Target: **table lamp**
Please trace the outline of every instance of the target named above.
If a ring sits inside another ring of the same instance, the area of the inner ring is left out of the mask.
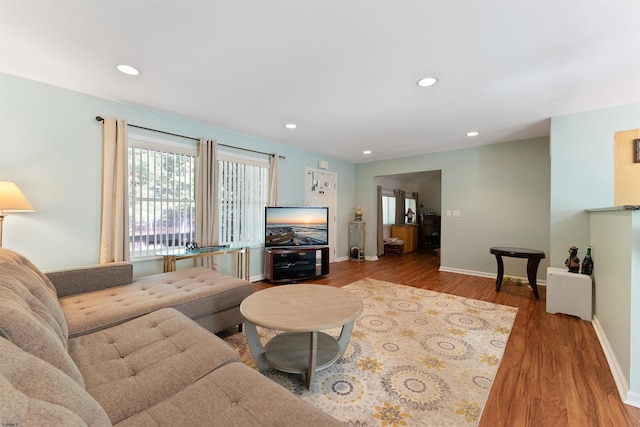
[[[22,212],[31,212],[36,211],[20,190],[15,183],[7,181],[0,181],[0,247],[2,247],[2,230],[4,218],[7,214]]]

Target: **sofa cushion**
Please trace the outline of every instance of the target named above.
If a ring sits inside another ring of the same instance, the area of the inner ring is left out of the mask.
[[[32,262],[22,255],[7,249],[0,247],[0,286],[7,281],[16,282],[16,278],[31,294],[31,299],[38,300],[29,302],[47,324],[52,331],[56,333],[65,347],[68,336],[68,330],[63,311],[58,301],[55,287],[49,280]]]
[[[253,288],[250,282],[236,278],[202,267],[194,267],[173,272],[147,276],[136,280],[131,284],[60,298],[60,302],[64,310],[68,324],[70,337],[74,337],[120,323],[164,307],[173,307],[196,321],[200,317],[238,305],[244,298],[252,293]]]
[[[27,259],[13,252],[0,248],[0,336],[4,337],[25,351],[30,353],[53,365],[68,375],[82,386],[83,378],[67,352],[67,328],[61,308],[57,301],[53,286],[45,276]]]
[[[42,426],[46,425],[57,426],[111,426],[110,420],[104,410],[84,389],[68,376],[50,364],[24,351],[5,339],[0,338],[0,417],[3,426]]]
[[[298,427],[302,425],[318,427],[329,426],[343,426],[344,424],[317,409],[278,384],[266,378],[254,370],[241,363],[231,363],[216,370],[165,401],[117,424],[115,427],[170,427],[187,425],[192,426],[202,425],[239,426],[245,427],[260,426]]]
[[[238,355],[232,347],[176,310],[172,309],[162,309],[113,327],[69,340],[69,351],[84,376],[87,390],[103,407],[114,424],[154,405],[186,387],[218,367],[230,362],[239,360]]]

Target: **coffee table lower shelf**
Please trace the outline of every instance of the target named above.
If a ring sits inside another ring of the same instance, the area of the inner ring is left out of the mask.
[[[336,340],[331,336],[319,331],[301,332],[284,332],[273,338],[263,346],[260,341],[260,337],[255,324],[245,320],[245,332],[247,336],[247,343],[258,368],[264,370],[272,367],[284,372],[305,374],[306,385],[309,389],[316,372],[329,366],[339,359],[344,354],[354,326],[353,321],[343,325],[340,337]]]
[[[314,332],[291,332],[277,335],[266,344],[264,357],[271,366],[281,371],[290,373],[301,374],[308,374]],[[333,337],[321,332],[317,332],[317,338],[315,371],[319,371],[333,364],[341,355],[340,348],[337,341]]]

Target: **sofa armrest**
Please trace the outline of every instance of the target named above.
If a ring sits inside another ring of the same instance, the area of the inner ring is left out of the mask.
[[[106,264],[64,269],[46,272],[45,274],[54,285],[56,289],[58,298],[111,287],[129,284],[133,282],[133,264],[126,262],[117,262]]]

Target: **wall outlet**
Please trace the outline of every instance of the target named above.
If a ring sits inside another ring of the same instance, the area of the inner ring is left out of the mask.
[[[453,210],[453,217],[461,217],[461,211],[459,210]]]
[[[450,210],[446,210],[446,215],[447,217],[451,217],[452,215],[452,211]]]

